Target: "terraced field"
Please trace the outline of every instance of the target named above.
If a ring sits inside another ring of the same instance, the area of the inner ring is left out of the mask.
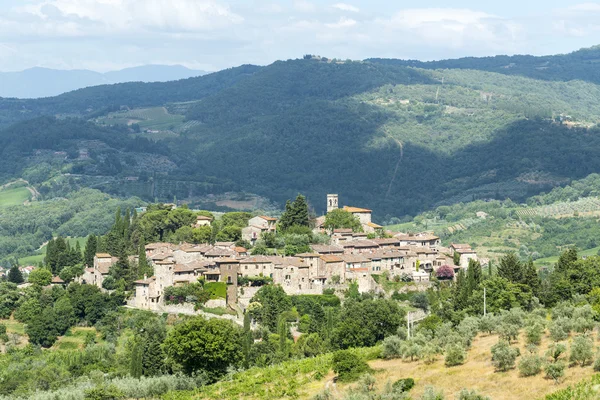
[[[600,199],[597,197],[589,197],[570,202],[564,202],[556,203],[551,205],[527,208],[524,208],[516,211],[516,213],[520,218],[538,216],[550,218],[558,218],[571,217],[576,215],[583,216],[591,216],[600,215]]]

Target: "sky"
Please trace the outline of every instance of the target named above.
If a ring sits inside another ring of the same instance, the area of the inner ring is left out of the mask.
[[[428,60],[503,54],[530,54],[539,55],[565,53],[600,43],[600,2],[537,0],[506,0],[500,1],[446,0],[394,1],[372,0],[288,0],[284,1],[250,0],[0,0],[0,71],[15,71],[37,66],[61,69],[89,69],[101,72],[146,64],[180,64],[195,69],[214,71],[243,64],[267,65],[277,60],[303,57],[304,53],[353,60],[377,57]]]

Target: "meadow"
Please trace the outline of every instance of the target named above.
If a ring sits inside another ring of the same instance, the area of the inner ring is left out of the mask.
[[[18,205],[22,205],[26,201],[30,200],[31,194],[29,190],[25,187],[11,188],[10,187],[5,189],[0,190],[0,208],[13,206]]]

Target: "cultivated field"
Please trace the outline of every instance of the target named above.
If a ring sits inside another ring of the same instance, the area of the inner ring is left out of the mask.
[[[514,369],[507,372],[495,372],[491,360],[491,347],[498,342],[498,335],[479,335],[474,341],[465,364],[457,367],[445,368],[443,356],[431,365],[427,365],[422,361],[411,362],[398,359],[390,360],[375,360],[368,363],[376,371],[374,375],[377,380],[377,388],[382,389],[387,382],[394,382],[399,379],[411,377],[415,380],[416,386],[411,392],[412,398],[419,398],[428,384],[439,390],[443,390],[447,399],[454,399],[456,394],[463,388],[474,389],[494,400],[508,400],[525,399],[530,400],[543,399],[545,395],[574,384],[595,374],[591,366],[583,367],[576,366],[567,369],[564,378],[559,385],[550,380],[544,378],[544,373],[531,377],[520,377],[518,369]],[[310,385],[310,390],[302,395],[301,399],[309,399],[326,387],[334,388],[333,392],[341,399],[346,391],[354,385],[350,384],[332,386],[331,381],[334,373],[330,373],[325,380]],[[544,338],[540,350],[540,355],[546,350],[550,342],[548,338]],[[527,353],[522,338],[519,345],[522,355]]]

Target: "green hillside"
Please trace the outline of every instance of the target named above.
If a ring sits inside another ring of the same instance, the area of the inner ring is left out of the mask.
[[[540,80],[549,80],[566,81],[579,80],[600,83],[600,71],[597,67],[600,57],[600,45],[590,48],[578,50],[568,54],[554,55],[538,57],[529,55],[520,55],[510,56],[502,55],[482,58],[468,57],[459,59],[424,62],[413,60],[381,59],[374,58],[367,61],[376,63],[434,69],[468,69],[489,71],[509,75],[519,75],[531,77]]]
[[[0,131],[0,181],[23,177],[38,187],[45,198],[64,195],[87,186],[118,196],[138,196],[149,201],[185,200],[201,203],[223,193],[249,193],[264,197],[282,206],[285,200],[304,192],[317,213],[323,212],[323,199],[328,192],[339,192],[342,203],[372,208],[379,222],[445,205],[482,199],[521,200],[599,171],[600,130],[595,126],[600,119],[600,90],[591,71],[588,79],[570,80],[573,71],[583,74],[598,49],[552,58],[552,77],[496,71],[481,60],[451,64],[415,64],[377,60],[366,62],[344,62],[307,57],[298,60],[280,61],[265,67],[244,66],[196,78],[169,83],[108,85],[79,90],[53,98],[34,100],[0,99],[0,114],[5,124],[27,119]],[[546,59],[524,57],[531,66]]]
[[[477,201],[446,206],[442,206],[419,215],[409,222],[387,226],[391,230],[406,232],[432,231],[439,235],[446,246],[452,243],[470,243],[480,256],[494,260],[509,252],[514,252],[524,259],[532,258],[538,266],[552,266],[557,260],[560,253],[570,247],[577,247],[583,257],[597,255],[600,248],[600,175],[594,174],[563,188],[557,188],[549,193],[529,198],[526,204],[518,204],[509,200],[505,201]]]

